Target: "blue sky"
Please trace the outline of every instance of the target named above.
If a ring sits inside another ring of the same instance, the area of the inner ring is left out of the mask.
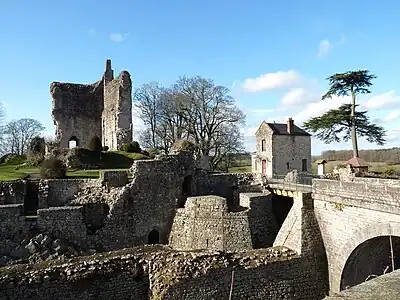
[[[72,0],[68,1],[15,1],[2,2],[0,14],[0,47],[2,71],[0,75],[0,100],[6,107],[8,120],[25,117],[37,118],[46,126],[48,132],[53,132],[49,86],[52,81],[64,81],[82,83],[91,83],[101,78],[106,58],[111,58],[115,75],[124,70],[130,71],[135,86],[155,80],[168,86],[182,75],[202,75],[230,88],[237,103],[247,114],[247,123],[244,129],[246,147],[251,151],[254,146],[253,130],[263,121],[284,121],[289,115],[299,124],[308,118],[340,104],[344,99],[335,99],[321,103],[319,97],[327,87],[325,78],[333,73],[365,68],[377,75],[371,95],[358,100],[366,108],[370,110],[372,119],[378,119],[388,131],[388,147],[399,146],[400,130],[400,99],[398,95],[400,39],[400,21],[398,17],[400,2],[392,0],[383,2],[354,0],[350,1],[273,1],[257,0],[251,1],[221,0],[185,1],[181,0],[113,1]],[[313,153],[332,148],[349,148],[351,144],[327,145],[313,140]],[[362,141],[361,147],[375,147]]]

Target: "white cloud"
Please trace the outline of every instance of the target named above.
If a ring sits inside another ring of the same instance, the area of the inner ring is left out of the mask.
[[[396,91],[392,90],[391,91],[378,95],[370,97],[369,99],[361,104],[362,107],[366,109],[380,109],[391,108],[396,106],[400,106],[400,96],[396,95]]]
[[[320,41],[318,50],[317,57],[322,58],[322,57],[326,57],[329,53],[332,47],[332,43],[327,39],[323,39],[325,40]]]
[[[383,122],[387,123],[388,122],[397,121],[395,120],[400,120],[400,110],[392,110],[394,111],[390,111],[383,119]]]
[[[281,100],[281,103],[285,106],[291,106],[308,103],[316,100],[316,96],[315,93],[303,87],[299,87],[301,88],[295,88],[291,90],[285,94],[284,95]]]
[[[109,36],[110,40],[114,42],[121,42],[125,40],[129,35],[129,33],[111,33]]]
[[[255,78],[246,78],[242,86],[245,91],[250,92],[257,92],[265,90],[277,89],[282,88],[289,88],[298,85],[301,81],[301,77],[299,73],[293,69],[286,71],[280,71],[272,73],[266,73]]]

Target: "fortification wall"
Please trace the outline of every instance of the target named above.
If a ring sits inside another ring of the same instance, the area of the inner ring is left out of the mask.
[[[23,238],[30,224],[25,222],[25,218],[23,215],[23,204],[10,204],[8,205],[0,205],[0,256],[10,253],[18,244]]]
[[[199,196],[208,195],[216,195],[227,199],[228,207],[236,207],[239,203],[238,182],[236,174],[224,174],[226,173],[216,174],[196,173],[194,180],[193,191],[193,195]]]
[[[205,249],[209,249],[233,251],[237,250],[252,249],[252,244],[247,211],[229,212],[226,199],[218,196],[201,196],[197,197],[192,197],[188,198],[184,209],[179,209],[175,216],[169,240],[169,244],[172,248],[182,250]]]
[[[279,229],[273,210],[272,203],[272,194],[260,193],[240,193],[240,206],[248,208],[248,219],[253,248],[263,248],[272,246],[275,239],[278,233]]]
[[[370,184],[366,181],[358,180],[354,182],[343,181],[323,179],[313,179],[313,198],[324,201],[342,203],[346,205],[368,208],[368,209],[386,212],[395,212],[400,214],[400,186],[392,185]]]
[[[101,181],[94,179],[51,179],[47,180],[40,180],[40,192],[41,198],[39,202],[39,208],[55,207],[67,205],[70,200],[83,189],[90,187],[97,187],[101,186]]]
[[[25,203],[24,202],[26,191],[26,181],[22,180],[18,180],[14,181],[0,181],[0,205]]]
[[[104,90],[104,109],[102,115],[103,145],[108,146],[113,150],[120,149],[124,144],[132,141],[132,85],[130,75],[127,71],[122,71],[119,76],[111,81],[105,83]]]
[[[70,261],[55,261],[40,265],[35,265],[33,269],[27,269],[21,266],[3,268],[0,277],[0,299],[70,299],[170,299],[228,299],[232,272],[234,270],[234,280],[233,299],[305,299],[310,300],[323,298],[326,294],[321,270],[312,257],[303,258],[286,249],[266,249],[241,253],[203,252],[178,252],[159,247],[143,247],[134,249],[127,249],[111,253],[98,254],[88,257],[83,257]]]
[[[103,108],[103,82],[102,80],[90,85],[66,83],[54,82],[50,84],[50,93],[52,97],[52,113],[53,121],[56,126],[56,135],[60,140],[60,148],[68,148],[70,138],[74,136],[78,139],[78,146],[86,148],[93,137],[96,136],[101,137],[101,115]]]
[[[169,244],[172,248],[181,250],[204,249],[211,249],[233,251],[241,251],[247,249],[268,247],[272,245],[278,231],[278,226],[275,219],[272,208],[272,199],[271,195],[260,193],[242,193],[240,196],[240,207],[229,209],[225,198],[214,196],[201,196],[188,198],[185,207],[178,210],[175,216],[169,241]]]

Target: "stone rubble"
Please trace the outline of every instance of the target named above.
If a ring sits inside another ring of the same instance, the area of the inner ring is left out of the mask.
[[[41,233],[30,238],[26,238],[10,252],[9,256],[3,255],[5,256],[0,257],[0,267],[16,264],[32,264],[44,261],[54,260],[56,259],[61,260],[73,257],[90,255],[97,252],[92,249],[81,249],[70,243],[65,242],[58,239],[53,239],[49,236]]]

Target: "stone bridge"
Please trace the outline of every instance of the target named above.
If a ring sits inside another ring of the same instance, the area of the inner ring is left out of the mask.
[[[294,198],[294,204],[282,226],[273,245],[284,245],[305,255],[310,251],[324,251],[326,255],[329,278],[330,292],[334,293],[363,282],[370,278],[398,268],[400,264],[400,181],[368,178],[354,178],[352,182],[346,181],[319,179],[312,179],[312,185],[307,188],[300,185],[277,183],[269,185],[274,193]]]

